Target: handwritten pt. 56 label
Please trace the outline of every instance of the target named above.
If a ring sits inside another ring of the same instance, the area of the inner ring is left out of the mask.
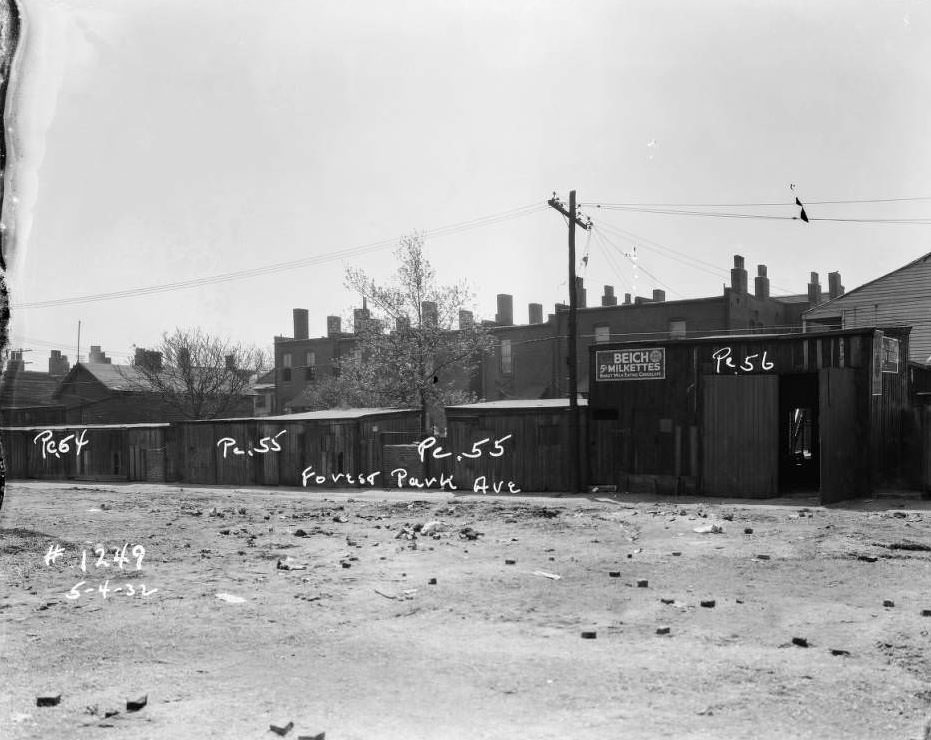
[[[61,438],[56,440],[52,430],[45,429],[35,436],[33,442],[41,446],[42,458],[46,459],[51,456],[61,459],[62,454],[68,454],[74,448],[75,456],[80,456],[82,449],[90,443],[85,438],[87,430],[82,430],[79,435],[75,433],[69,434]]]

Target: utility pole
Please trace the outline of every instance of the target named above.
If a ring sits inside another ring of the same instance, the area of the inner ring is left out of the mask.
[[[569,331],[568,344],[570,419],[570,483],[571,492],[576,493],[580,492],[582,479],[582,462],[578,400],[577,331],[577,311],[578,303],[577,292],[575,242],[575,229],[577,225],[586,230],[592,229],[591,219],[583,220],[578,216],[576,202],[576,190],[571,190],[569,196],[569,206],[567,210],[555,194],[547,203],[567,218],[568,223],[569,271]]]

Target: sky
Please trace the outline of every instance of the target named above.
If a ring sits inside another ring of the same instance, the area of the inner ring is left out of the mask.
[[[346,3],[288,0],[23,0],[26,30],[12,85],[11,158],[2,221],[8,235],[13,318],[11,347],[27,349],[27,369],[44,370],[51,348],[75,358],[79,320],[83,359],[93,343],[119,363],[178,327],[196,327],[235,340],[269,348],[275,335],[292,336],[292,308],[308,308],[311,336],[324,336],[329,313],[347,318],[362,300],[344,287],[344,270],[352,265],[385,282],[394,272],[393,248],[404,233],[425,232],[427,252],[441,283],[470,282],[479,318],[494,318],[496,294],[513,294],[515,321],[526,324],[528,302],[542,302],[546,314],[568,299],[567,224],[545,201],[574,189],[596,228],[577,234],[579,269],[594,304],[605,285],[644,296],[661,287],[671,299],[720,295],[735,253],[744,255],[752,284],[757,264],[767,264],[773,293],[805,293],[810,272],[839,272],[848,291],[931,251],[931,14],[928,0],[838,1],[542,0],[362,0]],[[808,224],[797,219],[796,195],[806,204]]]

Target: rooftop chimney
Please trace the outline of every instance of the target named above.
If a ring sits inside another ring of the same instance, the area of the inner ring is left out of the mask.
[[[179,348],[177,351],[177,363],[179,368],[185,369],[189,369],[191,366],[190,350],[186,348]]]
[[[665,291],[660,289],[654,289],[653,292],[653,299],[652,297],[653,302],[665,302]]]
[[[614,287],[610,285],[604,285],[604,295],[602,296],[601,303],[602,306],[617,306],[617,298],[614,293]]]
[[[436,302],[432,301],[422,301],[421,303],[422,321],[424,326],[436,327],[438,324],[438,312]]]
[[[498,325],[507,326],[513,325],[513,297],[508,294],[497,294],[497,313],[495,317],[495,321]]]
[[[459,311],[459,329],[468,329],[474,327],[474,317],[472,311],[461,309]]]
[[[747,290],[748,279],[746,270],[744,268],[744,257],[739,255],[734,255],[734,266],[731,270],[731,287],[734,292],[745,294]]]
[[[51,350],[48,365],[48,372],[50,376],[62,376],[67,374],[71,368],[67,356],[63,356],[60,350]]]
[[[162,352],[137,347],[135,350],[134,361],[135,366],[155,372],[161,371],[162,367]]]
[[[396,317],[395,327],[396,331],[405,331],[410,329],[410,320],[408,316],[405,315]]]
[[[578,276],[576,278],[576,286],[577,308],[583,308],[587,307],[587,293],[584,287],[584,282],[582,277]]]
[[[309,319],[309,314],[307,309],[293,308],[293,323],[294,329],[293,333],[294,339],[308,339],[309,335],[309,329],[308,325]]]
[[[88,360],[89,363],[102,364],[109,364],[112,362],[111,358],[107,357],[105,353],[101,350],[101,346],[97,345],[91,345]]]
[[[370,318],[370,313],[367,307],[367,299],[363,296],[363,304],[362,308],[353,309],[353,333],[358,333],[366,327],[368,319]]]
[[[834,299],[844,295],[845,291],[844,287],[841,283],[841,277],[839,272],[833,272],[828,274],[829,284],[829,295],[830,299]]]
[[[529,315],[529,324],[539,324],[543,323],[543,306],[539,303],[530,303],[528,307]]]
[[[767,266],[762,264],[757,266],[758,274],[755,279],[755,295],[757,298],[764,299],[769,298],[770,294],[770,286],[769,279],[767,275]]]
[[[331,338],[341,334],[341,317],[331,315],[327,317],[327,336]]]
[[[569,306],[567,304],[561,303],[556,303],[555,305],[555,309],[554,309],[557,314],[560,312],[569,310]]]
[[[810,282],[808,285],[808,301],[810,306],[817,306],[821,301],[821,290],[819,280],[818,272],[811,272],[811,277]]]
[[[227,354],[225,357],[225,368],[228,370],[235,370],[236,368],[235,355],[231,354]]]

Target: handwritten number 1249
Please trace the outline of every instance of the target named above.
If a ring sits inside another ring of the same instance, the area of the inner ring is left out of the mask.
[[[432,454],[433,459],[439,459],[451,456],[453,452],[444,452],[442,447],[437,444],[437,439],[431,436],[421,442],[417,446],[418,452],[421,462],[425,462],[425,457],[427,450],[433,449]],[[479,448],[491,441],[490,438],[485,438],[473,443],[472,452],[462,452],[460,456],[473,459],[480,457],[484,452]],[[501,457],[505,451],[501,443],[512,437],[512,433],[496,440],[493,444],[495,451],[487,452],[490,457]]]

